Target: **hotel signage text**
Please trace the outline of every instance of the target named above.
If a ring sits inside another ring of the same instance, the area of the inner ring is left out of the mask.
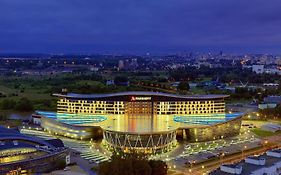
[[[151,100],[151,97],[133,97],[135,96],[131,97],[131,101],[144,101]]]

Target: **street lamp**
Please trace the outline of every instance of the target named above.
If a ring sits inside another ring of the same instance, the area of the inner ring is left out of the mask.
[[[267,143],[268,145],[268,140],[265,140],[263,145],[264,147],[265,150],[266,148]]]
[[[203,170],[205,168],[203,164],[201,167]]]
[[[247,146],[245,144],[244,149],[242,147],[242,159],[244,157],[243,153],[245,152],[243,151],[247,149]]]
[[[220,164],[222,164],[222,159],[225,155],[225,153],[223,151],[220,155]]]

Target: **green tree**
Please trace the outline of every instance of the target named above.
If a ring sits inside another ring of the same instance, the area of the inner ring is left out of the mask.
[[[155,175],[166,175],[168,170],[168,167],[166,163],[160,160],[151,160],[150,159],[149,164],[152,169],[152,174]]]
[[[166,175],[167,173],[167,165],[165,162],[152,160],[148,161],[145,155],[133,153],[131,154],[124,154],[118,155],[114,154],[111,158],[111,161],[100,164],[97,168],[97,171],[99,175],[149,175]]]
[[[1,103],[1,109],[4,110],[14,109],[16,105],[16,101],[15,101],[11,99],[4,99]]]
[[[134,175],[151,175],[152,171],[152,170],[147,160],[141,160],[135,159],[133,162]]]
[[[281,93],[281,80],[279,80],[279,85],[277,90],[280,95]]]
[[[278,106],[274,108],[262,109],[258,111],[260,112],[262,117],[264,117],[268,119],[274,119],[278,118],[276,119],[281,119],[281,105],[278,105]]]
[[[8,119],[7,115],[2,115],[4,114],[0,115],[0,121],[6,121]]]
[[[116,76],[114,79],[115,84],[120,84],[128,82],[128,77],[124,76]]]
[[[190,87],[188,81],[181,81],[178,86],[177,89],[183,91],[189,91]]]
[[[17,102],[16,106],[16,110],[20,111],[24,111],[24,112],[28,111],[32,111],[33,110],[33,106],[30,100],[24,97],[22,98]]]

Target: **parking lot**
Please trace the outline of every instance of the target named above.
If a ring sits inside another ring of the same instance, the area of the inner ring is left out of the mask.
[[[217,157],[221,157],[239,152],[243,152],[245,150],[253,148],[261,145],[261,140],[254,135],[250,130],[249,126],[243,126],[239,135],[235,137],[227,138],[211,141],[206,142],[190,143],[180,143],[174,151],[150,157],[153,159],[158,159],[166,161],[171,169],[183,169],[195,163],[203,162],[209,159]]]

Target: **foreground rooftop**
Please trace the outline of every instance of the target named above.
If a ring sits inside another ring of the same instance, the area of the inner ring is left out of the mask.
[[[266,173],[271,174],[278,173],[274,171],[277,170],[281,168],[281,149],[277,149],[275,150],[271,150],[266,153],[259,156],[250,156],[246,158],[246,159],[235,164],[227,164],[223,165],[218,169],[209,174],[214,175],[228,175],[235,174],[246,175],[250,175],[254,173],[254,172],[260,174]]]

